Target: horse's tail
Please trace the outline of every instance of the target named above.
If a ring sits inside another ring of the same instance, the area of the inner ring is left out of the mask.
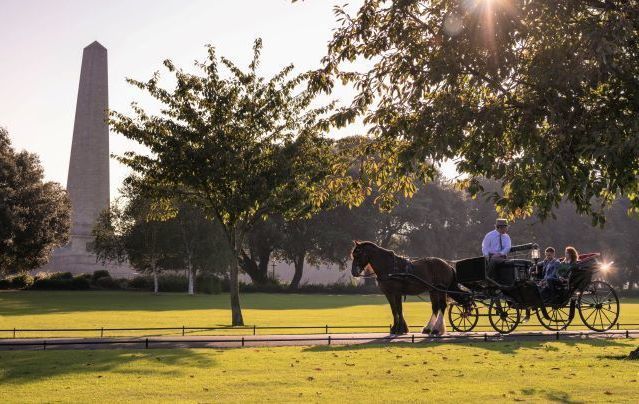
[[[471,300],[470,294],[466,291],[462,290],[456,280],[455,278],[449,287],[447,295],[451,298],[457,303],[461,305],[465,305]]]

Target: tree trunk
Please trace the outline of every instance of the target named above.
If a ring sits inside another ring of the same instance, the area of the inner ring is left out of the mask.
[[[153,268],[153,272],[154,290],[154,294],[158,294],[159,292],[159,287],[158,272],[156,267],[154,264]]]
[[[193,268],[190,268],[188,272],[188,294],[190,295],[194,295],[195,293],[195,288],[196,274]]]
[[[238,240],[236,233],[237,229],[232,229],[230,241],[232,246],[234,259],[231,264],[229,280],[229,287],[231,308],[232,320],[232,326],[242,326],[244,325],[240,302],[239,289],[239,254],[241,250],[241,240]]]
[[[259,263],[254,260],[242,250],[240,253],[240,265],[242,269],[248,274],[254,284],[261,285],[265,285],[268,281],[268,259],[269,253],[266,259],[266,269],[263,268],[262,258],[260,255],[260,259]]]
[[[263,279],[263,284],[267,283],[269,278],[268,277],[268,268],[270,260],[271,251],[265,251],[260,252],[258,256],[259,261],[258,264],[259,273],[261,278],[259,279]],[[275,281],[275,279],[272,280]]]
[[[295,270],[293,278],[289,286],[289,289],[297,289],[301,280],[303,273],[304,263],[305,257],[305,253],[300,256],[299,256],[295,259],[294,264]]]
[[[188,289],[187,293],[190,295],[194,295],[195,287],[195,275],[194,267],[193,267],[191,254],[189,253],[186,258],[187,260],[186,264],[187,270],[188,285]]]

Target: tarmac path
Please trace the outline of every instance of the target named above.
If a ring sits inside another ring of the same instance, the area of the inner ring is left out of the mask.
[[[34,338],[0,339],[0,350],[48,350],[130,349],[216,348],[265,347],[290,346],[342,345],[384,344],[395,343],[420,343],[424,344],[482,342],[543,341],[624,338],[639,339],[639,330],[613,330],[601,333],[588,331],[570,331],[558,332],[542,331],[520,332],[504,335],[493,332],[449,333],[439,338],[418,333],[411,333],[400,336],[390,335],[386,333],[322,334],[224,336],[190,336],[180,337],[172,336],[113,338]]]

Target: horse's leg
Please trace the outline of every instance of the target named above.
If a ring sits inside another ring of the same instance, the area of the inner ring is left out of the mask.
[[[396,334],[406,334],[409,330],[404,318],[403,317],[403,313],[402,294],[396,294],[395,296],[397,316],[397,327]]]
[[[431,292],[429,293],[431,304],[432,310],[432,314],[430,319],[429,321],[423,329],[422,332],[424,334],[429,334],[432,332],[437,313],[437,307],[436,294],[435,292]]]
[[[445,312],[447,304],[446,293],[438,293],[438,311],[437,320],[434,326],[433,334],[443,335],[446,333],[445,318]]]
[[[396,334],[398,326],[397,311],[395,300],[395,295],[392,293],[385,291],[384,292],[384,293],[389,303],[392,312],[393,320],[393,324],[390,330],[391,335],[392,334]]]

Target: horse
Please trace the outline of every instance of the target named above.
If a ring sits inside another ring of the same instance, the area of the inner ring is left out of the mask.
[[[423,334],[442,335],[446,332],[445,320],[444,316],[449,296],[462,305],[467,303],[463,292],[459,289],[453,268],[443,259],[431,257],[417,259],[412,261],[396,255],[393,251],[382,248],[371,242],[365,241],[354,241],[354,247],[351,254],[352,260],[352,277],[359,277],[368,268],[373,271],[376,276],[379,287],[386,297],[391,307],[394,322],[391,328],[391,334],[399,335],[407,333],[409,329],[403,317],[402,296],[409,295],[418,295],[428,291],[432,307],[432,316],[422,331]],[[412,274],[407,277],[400,274]]]

